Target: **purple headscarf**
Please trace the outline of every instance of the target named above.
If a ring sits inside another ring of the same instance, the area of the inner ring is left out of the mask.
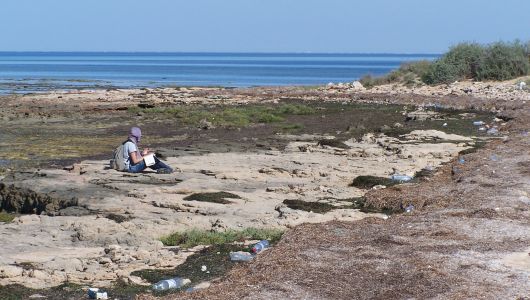
[[[140,141],[141,137],[141,131],[139,127],[132,127],[130,130],[128,138],[136,144]]]

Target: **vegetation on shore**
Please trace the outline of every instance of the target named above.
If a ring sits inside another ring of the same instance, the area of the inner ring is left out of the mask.
[[[237,242],[242,242],[246,240],[268,240],[273,243],[279,240],[283,234],[283,230],[279,229],[246,228],[240,231],[230,229],[222,232],[216,232],[205,230],[193,229],[182,232],[177,232],[161,238],[160,240],[167,246],[180,246],[183,248],[190,248],[199,245],[219,245]]]
[[[284,121],[286,116],[293,115],[308,115],[316,113],[315,108],[302,104],[291,104],[286,103],[272,106],[260,105],[230,106],[217,107],[209,109],[204,109],[204,107],[184,106],[143,108],[135,107],[129,108],[129,112],[144,114],[164,114],[173,116],[184,124],[191,125],[196,125],[204,120],[210,122],[213,126],[228,127],[244,127],[252,124],[265,123],[275,123]]]
[[[526,44],[516,41],[514,42],[498,42],[486,45],[475,43],[461,43],[449,49],[449,51],[434,61],[421,61],[405,63],[387,75],[380,77],[364,76],[360,81],[367,89],[377,85],[392,83],[402,83],[406,85],[425,84],[433,85],[450,83],[461,80],[475,80],[479,81],[490,80],[508,80],[530,74],[530,41]]]
[[[13,221],[16,216],[15,214],[5,212],[1,211],[0,212],[0,223],[9,223]]]

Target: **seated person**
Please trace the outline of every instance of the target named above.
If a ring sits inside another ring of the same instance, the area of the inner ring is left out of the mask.
[[[132,127],[129,134],[128,139],[125,143],[123,149],[123,156],[125,160],[125,166],[127,171],[131,173],[137,173],[141,172],[147,168],[146,164],[143,158],[143,156],[153,153],[147,148],[140,152],[138,146],[137,146],[141,138],[141,132],[140,128],[136,127]],[[158,172],[156,173],[167,174],[172,173],[173,169],[160,160],[155,156],[154,158],[155,164],[148,167]]]

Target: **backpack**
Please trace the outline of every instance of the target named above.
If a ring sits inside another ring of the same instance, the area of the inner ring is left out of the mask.
[[[124,146],[127,141],[125,141],[113,151],[112,159],[110,161],[110,167],[113,169],[120,171],[125,171],[127,170],[125,164],[125,159],[123,156]]]

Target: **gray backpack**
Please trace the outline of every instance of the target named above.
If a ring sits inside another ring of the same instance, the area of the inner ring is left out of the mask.
[[[127,171],[125,164],[125,159],[123,156],[124,146],[127,141],[125,141],[119,146],[115,149],[113,153],[112,158],[110,161],[110,167],[113,169],[120,171]]]

